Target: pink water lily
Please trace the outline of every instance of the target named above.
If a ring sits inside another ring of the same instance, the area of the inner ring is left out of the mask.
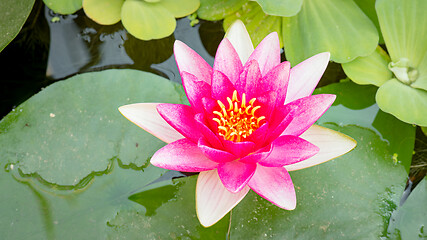
[[[168,144],[156,152],[150,161],[153,165],[167,169],[188,172],[199,172],[196,189],[196,208],[198,217],[203,227],[211,226],[224,216],[243,199],[250,189],[282,209],[293,210],[296,206],[296,197],[294,187],[288,171],[293,171],[319,164],[339,156],[353,149],[356,144],[354,140],[341,133],[312,124],[332,105],[336,95],[325,94],[311,95],[322,75],[329,61],[329,53],[321,53],[308,59],[291,69],[289,62],[280,62],[280,47],[277,33],[271,33],[254,49],[249,36],[242,22],[237,21],[230,28],[227,34],[218,47],[213,68],[208,64],[195,52],[179,40],[175,42],[174,49],[176,59],[185,91],[191,106],[178,104],[141,103],[123,106],[118,109],[128,119]]]

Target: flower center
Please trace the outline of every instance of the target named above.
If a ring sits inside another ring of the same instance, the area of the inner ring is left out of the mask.
[[[218,134],[222,136],[226,140],[240,142],[250,135],[262,125],[262,122],[265,118],[265,116],[256,116],[256,111],[262,107],[254,104],[257,98],[253,98],[246,104],[246,97],[244,92],[242,95],[241,101],[239,101],[237,95],[236,89],[233,93],[232,98],[228,97],[227,96],[228,108],[219,100],[216,100],[220,108],[220,111],[213,111],[213,113],[218,116],[212,119],[218,123]]]

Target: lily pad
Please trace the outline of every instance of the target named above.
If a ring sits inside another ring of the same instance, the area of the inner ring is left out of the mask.
[[[301,10],[296,16],[283,18],[282,30],[286,56],[293,66],[302,61],[318,53],[327,51],[331,53],[331,60],[340,63],[349,62],[360,56],[367,56],[373,52],[377,46],[379,37],[377,30],[372,22],[352,0],[347,1],[333,0],[315,1],[317,0],[304,0]]]
[[[2,0],[0,3],[0,52],[17,36],[29,15],[31,11],[35,1],[33,0]]]
[[[391,61],[389,56],[387,54],[381,47],[377,46],[376,50],[368,56],[364,57],[359,57],[352,61],[347,63],[342,64],[343,69],[346,74],[350,79],[359,84],[372,84],[376,86],[380,86],[392,78],[392,72],[388,69],[388,65]]]
[[[238,19],[243,21],[251,37],[252,42],[256,47],[270,32],[277,32],[279,36],[279,40],[282,48],[283,44],[281,30],[281,17],[266,15],[261,8],[257,3],[253,2],[249,2],[244,4],[241,9],[234,13],[226,17],[223,24],[226,31],[232,23]]]
[[[136,37],[142,40],[146,40],[157,39],[166,37],[170,35],[174,32],[176,25],[176,21],[174,15],[165,8],[157,3],[150,3],[142,1],[134,0],[128,0],[123,3],[121,15],[122,17],[122,22],[127,31]]]
[[[16,108],[0,122],[0,159],[16,165],[23,174],[36,176],[52,184],[75,186],[85,179],[91,172],[102,172],[109,168],[111,159],[118,158],[126,165],[132,164],[138,167],[144,165],[154,152],[163,145],[161,141],[128,122],[116,109],[121,105],[138,102],[182,102],[185,95],[179,86],[153,74],[132,70],[109,70],[101,72],[82,74],[51,85]]]
[[[82,8],[82,4],[83,0],[43,0],[43,1],[46,5],[46,6],[56,13],[63,14],[72,14],[76,12],[78,10]]]
[[[277,16],[290,17],[296,15],[301,9],[301,5],[302,7],[303,0],[256,0],[262,8],[265,13],[270,15]]]
[[[427,212],[427,208],[425,204],[427,201],[427,178],[424,178],[415,188],[411,193],[408,198],[403,205],[398,208],[396,213],[394,214],[390,223],[389,231],[391,239],[427,239],[427,219],[425,213]]]
[[[242,5],[248,1],[249,0],[200,0],[200,6],[197,12],[198,16],[202,19],[213,21],[224,19],[226,16],[231,14],[235,12],[240,9]]]

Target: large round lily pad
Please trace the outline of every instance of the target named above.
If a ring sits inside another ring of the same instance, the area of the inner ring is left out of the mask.
[[[126,165],[132,164],[136,166],[143,166],[153,153],[164,144],[161,141],[131,123],[120,114],[117,108],[122,105],[140,102],[182,102],[184,95],[181,87],[153,74],[132,70],[109,70],[101,72],[82,74],[54,84],[43,90],[16,108],[0,122],[0,158],[4,162],[13,163],[25,174],[36,174],[45,181],[53,184],[74,186],[91,173],[103,171],[107,169],[111,163],[110,159],[119,158]]]

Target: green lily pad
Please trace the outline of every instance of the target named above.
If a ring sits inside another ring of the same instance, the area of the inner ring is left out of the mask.
[[[196,176],[195,176],[175,180],[173,185],[168,181],[152,186],[143,191],[128,198],[142,205],[148,210],[146,212],[139,210],[125,210],[121,211],[108,222],[110,227],[109,236],[110,239],[213,239],[225,239],[229,223],[229,214],[212,227],[208,228],[201,226],[196,216],[195,203],[195,196]],[[152,206],[155,206],[155,210],[151,210]]]
[[[302,61],[320,52],[331,52],[331,60],[340,63],[349,62],[360,56],[368,56],[374,51],[378,43],[378,33],[374,25],[358,6],[353,1],[329,0],[320,1],[312,0],[305,0],[300,11],[296,16],[283,18],[282,31],[286,56],[293,66]]]
[[[144,168],[131,168],[121,165],[117,166],[116,160],[113,160],[108,171],[97,173],[93,180],[83,189],[77,189],[61,190],[59,186],[45,185],[36,178],[25,176],[21,176],[17,167],[13,165],[7,165],[7,171],[0,174],[0,189],[9,193],[0,199],[0,210],[2,214],[0,218],[0,229],[3,239],[106,239],[109,220],[121,211],[132,209],[136,211],[145,212],[144,207],[128,199],[134,192],[143,190],[145,186],[160,176],[165,170],[151,166]]]
[[[378,90],[376,96],[376,100],[379,107],[384,111],[392,114],[401,120],[405,122],[422,126],[427,126],[427,91],[422,90],[413,88],[407,85],[402,83],[396,79],[391,79],[382,85]]]
[[[427,211],[426,205],[427,199],[427,178],[424,178],[415,188],[410,194],[408,198],[403,205],[398,208],[396,214],[392,217],[392,221],[390,223],[389,231],[391,239],[427,239],[427,219],[425,214]]]
[[[343,69],[346,74],[350,79],[359,84],[372,84],[376,86],[380,86],[392,78],[392,72],[389,70],[388,65],[391,61],[389,57],[385,51],[381,47],[377,46],[376,50],[368,56],[364,57],[359,57],[352,61],[347,63],[342,64]]]
[[[174,15],[174,17],[179,18],[186,16],[194,12],[198,9],[200,5],[200,1],[198,0],[162,0],[158,3]]]
[[[46,5],[46,6],[56,13],[63,14],[72,14],[76,12],[78,10],[82,8],[82,4],[83,0],[43,0],[43,1]]]
[[[223,19],[228,15],[229,15],[237,11],[241,8],[244,3],[248,2],[248,0],[200,0],[200,6],[197,12],[199,18],[207,20],[214,21]]]
[[[132,124],[122,116],[117,109],[121,105],[139,102],[181,102],[184,95],[182,89],[162,78],[152,74],[133,70],[110,70],[96,73],[81,74],[64,81],[53,84],[20,105],[0,121],[0,159],[16,165],[23,174],[37,176],[47,182],[60,185],[75,186],[87,180],[85,178],[93,172],[102,172],[109,168],[112,158],[119,158],[126,165],[132,164],[139,167],[145,164],[152,154],[164,144],[156,138]]]
[[[157,3],[150,3],[142,1],[136,0],[126,0],[123,5],[121,14],[122,18],[122,22],[127,31],[138,39],[145,40],[158,39],[166,37],[170,35],[174,32],[176,26],[176,22],[175,18],[172,13],[165,8],[161,5]]]
[[[257,3],[253,2],[249,2],[244,4],[241,9],[234,13],[226,17],[225,17],[223,25],[225,30],[228,29],[231,24],[238,19],[243,21],[251,37],[252,42],[256,47],[270,32],[277,32],[279,36],[281,47],[283,47],[283,44],[281,30],[281,17],[266,15],[261,8]]]
[[[270,15],[277,16],[290,17],[296,15],[301,9],[301,5],[302,7],[303,0],[256,0],[262,8],[265,13]]]
[[[17,36],[29,15],[31,11],[35,1],[33,0],[2,0],[0,3],[0,52]]]
[[[99,24],[106,25],[111,25],[116,23],[120,21],[121,17],[121,8],[125,0],[107,0],[109,1],[101,0],[84,0],[83,3],[83,8],[86,15],[94,21]]]

